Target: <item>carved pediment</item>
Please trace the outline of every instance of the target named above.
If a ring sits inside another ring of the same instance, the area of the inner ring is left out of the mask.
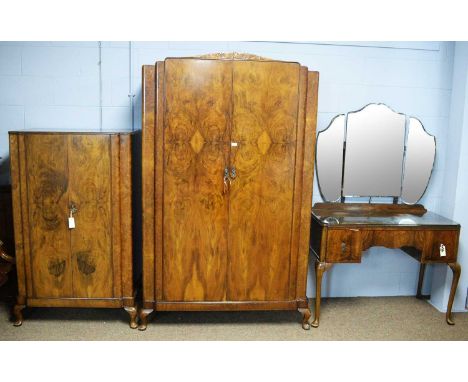
[[[212,53],[201,55],[195,56],[199,58],[210,59],[215,59],[236,60],[246,60],[267,61],[271,61],[272,59],[252,54],[244,53],[233,52],[229,52],[223,53],[220,52],[216,53]]]

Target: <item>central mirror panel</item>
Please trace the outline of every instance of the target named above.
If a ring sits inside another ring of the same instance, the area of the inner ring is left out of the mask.
[[[392,197],[394,203],[416,204],[425,193],[433,169],[436,149],[436,138],[427,132],[420,120],[394,111],[384,104],[370,104],[359,110],[338,115],[332,120],[327,128],[318,134],[316,151],[317,177],[320,193],[325,202],[344,202],[346,198],[369,198],[369,204],[372,197]]]
[[[343,196],[347,197],[362,196],[387,196],[396,197],[401,195],[405,134],[405,115],[395,112],[385,105],[381,104],[370,104],[359,111],[348,113],[346,137],[346,148],[344,165]]]

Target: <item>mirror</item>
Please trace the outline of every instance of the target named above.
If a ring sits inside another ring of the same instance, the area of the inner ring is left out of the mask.
[[[401,197],[405,203],[412,204],[416,203],[423,195],[426,189],[431,176],[435,158],[435,150],[436,146],[435,137],[428,134],[424,129],[421,122],[415,118],[409,118],[409,123],[406,154],[405,160],[404,175]]]
[[[343,153],[345,126],[345,115],[342,114],[335,117],[326,130],[322,131],[317,138],[317,147],[321,147],[320,151],[316,151],[317,175],[318,181],[321,186],[321,192],[325,199],[331,201],[336,201],[340,200],[341,196],[342,170],[343,162]]]
[[[401,191],[401,177],[404,151],[405,129],[405,116],[395,112],[383,104],[371,104],[356,112],[352,112],[348,114],[343,186],[343,196],[347,197],[362,196],[399,196]]]
[[[424,194],[431,175],[435,156],[435,138],[427,133],[419,120],[397,112],[383,104],[369,104],[360,110],[338,115],[331,122],[329,126],[317,135],[316,166],[319,189],[324,200],[330,202],[343,201],[347,197],[393,197],[395,203],[399,197],[402,202],[409,204],[417,203]]]

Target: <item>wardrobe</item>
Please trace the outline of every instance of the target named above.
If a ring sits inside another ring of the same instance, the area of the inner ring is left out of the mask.
[[[308,330],[310,313],[306,296],[317,105],[318,74],[295,62],[277,61],[256,56],[234,53],[185,58],[171,58],[143,68],[142,131],[143,304],[140,313],[140,330],[146,330],[148,315],[154,311],[302,310],[302,327]]]

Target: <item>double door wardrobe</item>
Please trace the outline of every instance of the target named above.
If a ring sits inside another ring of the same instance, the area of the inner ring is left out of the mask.
[[[142,206],[143,300],[140,312],[140,330],[146,329],[149,315],[154,311],[183,311],[300,310],[303,315],[302,326],[308,330],[310,314],[306,296],[317,105],[318,74],[295,62],[276,61],[251,55],[231,54],[215,54],[192,58],[171,58],[143,68],[142,131]]]

